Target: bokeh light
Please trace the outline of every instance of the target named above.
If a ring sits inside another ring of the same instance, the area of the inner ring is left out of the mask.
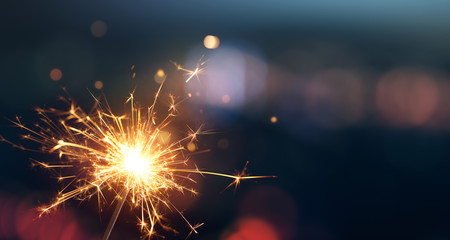
[[[228,240],[282,240],[277,235],[276,230],[268,223],[262,219],[252,218],[247,219],[243,219],[239,221],[236,227],[237,231],[224,239]]]
[[[188,83],[185,89],[187,93],[195,92],[197,98],[193,98],[193,102],[206,105],[234,109],[238,109],[248,104],[259,106],[264,103],[264,93],[267,74],[267,65],[265,61],[257,52],[251,53],[232,46],[223,46],[209,55],[204,68],[204,72],[199,75],[200,81],[193,80]],[[198,58],[192,58],[191,62],[186,66],[194,66],[198,62]]]
[[[47,41],[45,41],[38,45],[36,50],[33,54],[33,68],[35,76],[33,79],[38,78],[41,83],[48,82],[50,71],[53,69],[57,69],[62,72],[54,71],[55,78],[50,77],[51,80],[57,79],[64,80],[64,85],[69,86],[86,88],[92,85],[92,79],[96,79],[95,73],[96,69],[96,56],[94,53],[91,43],[85,39],[82,35],[68,34],[61,34],[53,37]],[[41,84],[45,89],[50,90],[48,84]]]
[[[97,81],[94,83],[94,87],[99,90],[103,88],[103,82],[101,81]]]
[[[207,35],[204,39],[203,43],[204,43],[205,48],[210,49],[215,49],[219,47],[220,43],[219,37],[211,35]]]
[[[90,29],[93,36],[99,38],[103,37],[106,33],[107,31],[107,27],[106,23],[100,20],[94,21],[91,25]]]
[[[305,98],[303,106],[310,119],[323,127],[336,127],[347,126],[354,123],[360,119],[366,106],[365,88],[357,75],[353,72],[349,70],[339,69],[328,69],[315,74],[311,80],[307,82],[304,88]]]
[[[347,127],[357,123],[365,116],[368,104],[368,92],[365,85],[361,80],[358,74],[351,70],[334,68],[335,69],[325,69],[310,75],[298,75],[287,74],[276,69],[272,71],[274,75],[270,76],[269,94],[275,103],[276,113],[278,118],[283,118],[283,123],[281,127],[291,134],[307,137],[317,134],[326,129],[333,129]],[[278,86],[272,87],[274,83]]]
[[[226,94],[227,95],[223,95],[222,98],[222,102],[225,103],[225,104],[230,102],[231,100],[230,96]]]
[[[379,81],[376,88],[376,105],[382,116],[388,123],[399,126],[416,126],[424,124],[431,116],[435,110],[439,100],[438,89],[434,79],[429,75],[424,72],[408,69],[396,69],[382,76]]]
[[[51,70],[49,75],[52,80],[55,81],[59,81],[62,77],[62,71],[60,69],[56,68],[55,68]]]
[[[273,116],[270,118],[270,122],[272,123],[276,123],[278,120],[279,119],[275,116]]]
[[[187,151],[193,152],[197,150],[197,145],[193,142],[188,142],[186,146],[186,148],[189,150]]]
[[[163,69],[158,69],[154,76],[154,81],[157,83],[162,83],[166,77],[166,75]]]

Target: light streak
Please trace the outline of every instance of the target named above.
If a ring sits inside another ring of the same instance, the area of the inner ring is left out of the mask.
[[[78,106],[70,97],[62,98],[69,106],[69,110],[60,110],[53,108],[36,108],[40,122],[32,127],[25,126],[18,117],[13,122],[16,126],[26,131],[22,138],[39,143],[42,147],[40,151],[59,155],[59,161],[54,162],[34,161],[38,165],[44,168],[61,171],[58,180],[63,186],[51,203],[40,208],[41,215],[54,209],[71,199],[88,200],[96,196],[100,210],[105,202],[116,202],[116,208],[111,218],[103,239],[108,239],[125,202],[137,212],[138,225],[144,236],[150,238],[156,234],[155,226],[160,225],[165,229],[169,229],[162,215],[162,210],[167,209],[178,212],[188,225],[192,232],[197,233],[197,228],[203,224],[192,225],[170,200],[172,191],[197,193],[195,189],[187,187],[184,181],[196,183],[191,174],[212,175],[234,179],[226,188],[235,185],[236,189],[242,180],[271,177],[275,176],[248,176],[244,170],[233,175],[201,170],[189,167],[186,144],[198,141],[197,136],[210,132],[188,128],[186,136],[174,141],[161,141],[161,136],[167,137],[168,127],[177,115],[178,104],[174,96],[169,95],[170,101],[169,108],[161,119],[157,118],[156,109],[163,84],[161,84],[150,107],[144,108],[135,103],[133,91],[125,103],[130,106],[128,114],[115,116],[107,102],[94,97],[95,109],[88,113]],[[15,147],[25,150],[36,151],[1,138]],[[114,198],[108,200],[106,192],[113,192]],[[199,70],[193,72],[189,79],[198,74]]]

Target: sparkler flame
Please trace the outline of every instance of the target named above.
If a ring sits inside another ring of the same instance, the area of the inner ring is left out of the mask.
[[[55,153],[59,154],[59,162],[35,162],[40,166],[51,169],[58,169],[62,172],[69,171],[68,175],[60,175],[58,179],[63,183],[63,188],[58,193],[54,201],[48,205],[41,208],[41,215],[74,198],[84,200],[96,196],[101,210],[101,204],[108,200],[103,191],[109,191],[114,194],[117,205],[103,239],[108,239],[117,218],[124,203],[127,202],[132,208],[139,209],[138,220],[141,232],[148,238],[156,235],[155,226],[159,224],[166,228],[161,211],[164,208],[177,211],[186,222],[192,232],[197,233],[196,228],[203,224],[192,225],[170,201],[170,191],[197,193],[195,189],[188,188],[183,182],[188,181],[195,183],[189,174],[206,174],[230,178],[235,180],[226,188],[233,186],[237,187],[242,179],[266,178],[274,176],[247,176],[244,170],[234,175],[203,171],[196,168],[189,168],[185,147],[186,143],[197,141],[197,135],[208,133],[200,128],[194,131],[190,127],[186,136],[176,141],[167,141],[168,132],[166,129],[176,116],[178,104],[174,97],[170,95],[170,106],[166,116],[160,119],[157,118],[155,108],[163,85],[162,83],[155,96],[153,104],[147,108],[141,108],[134,102],[134,91],[125,103],[130,105],[129,114],[118,116],[114,115],[105,98],[105,103],[94,97],[96,104],[92,113],[87,113],[76,105],[70,97],[62,98],[70,107],[67,111],[50,108],[46,109],[36,108],[41,123],[32,128],[23,125],[18,117],[13,123],[27,132],[24,138],[41,144],[43,152]],[[13,143],[3,139],[16,147],[26,150],[36,151]],[[193,71],[188,81],[199,71]]]

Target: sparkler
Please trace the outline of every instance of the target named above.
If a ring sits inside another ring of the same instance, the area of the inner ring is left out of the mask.
[[[189,159],[185,146],[189,143],[195,142],[200,134],[209,133],[200,129],[195,130],[189,129],[185,137],[175,141],[167,141],[167,128],[177,115],[178,104],[174,96],[170,95],[170,106],[165,116],[159,119],[155,110],[164,81],[156,93],[153,103],[149,108],[143,108],[135,103],[134,91],[125,102],[130,106],[128,114],[118,116],[113,113],[106,100],[93,97],[95,101],[94,109],[88,114],[69,97],[61,98],[70,106],[67,111],[50,108],[36,108],[41,123],[29,128],[17,117],[13,124],[27,132],[22,138],[39,143],[42,147],[41,151],[60,155],[58,162],[47,162],[35,161],[36,164],[49,169],[59,169],[61,173],[69,172],[69,174],[59,176],[58,180],[64,184],[53,202],[41,208],[41,215],[54,209],[71,199],[86,200],[96,196],[100,210],[103,203],[108,201],[104,191],[112,192],[115,197],[113,201],[117,201],[115,210],[104,235],[103,239],[108,239],[125,202],[137,211],[138,225],[144,236],[150,238],[156,234],[155,225],[170,229],[164,222],[161,210],[165,208],[179,213],[191,230],[190,234],[203,224],[192,225],[169,199],[172,191],[197,193],[195,189],[190,188],[183,184],[185,180],[195,183],[189,174],[201,174],[214,175],[234,179],[228,187],[238,186],[243,179],[267,178],[275,176],[247,176],[245,167],[243,171],[233,175],[200,170],[196,167],[191,169],[187,163]],[[36,151],[13,143],[3,139],[16,147],[26,150]],[[187,81],[197,74],[199,70],[193,70]]]

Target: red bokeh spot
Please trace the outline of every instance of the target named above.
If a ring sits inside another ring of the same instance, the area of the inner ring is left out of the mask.
[[[39,230],[41,240],[59,240],[60,238],[61,233],[65,223],[61,213],[57,212],[47,216],[41,217],[40,221],[43,221]]]
[[[12,197],[4,196],[0,193],[0,239],[10,239],[33,240],[66,240],[89,239],[94,239],[89,236],[81,229],[76,216],[67,211],[56,210],[44,215],[40,216],[40,212],[36,207],[32,207],[27,200],[21,202],[17,199]]]
[[[240,220],[237,226],[237,231],[229,236],[226,240],[279,240],[278,234],[274,228],[270,224],[265,221],[261,219],[252,218],[250,219],[246,219]]]
[[[38,239],[39,235],[39,230],[42,222],[38,220],[39,213],[35,209],[19,208],[16,212],[16,233],[20,238],[25,240],[32,239]]]
[[[78,239],[77,236],[78,227],[76,222],[71,222],[73,223],[68,224],[63,231],[63,233],[61,236],[60,240],[74,240]]]

